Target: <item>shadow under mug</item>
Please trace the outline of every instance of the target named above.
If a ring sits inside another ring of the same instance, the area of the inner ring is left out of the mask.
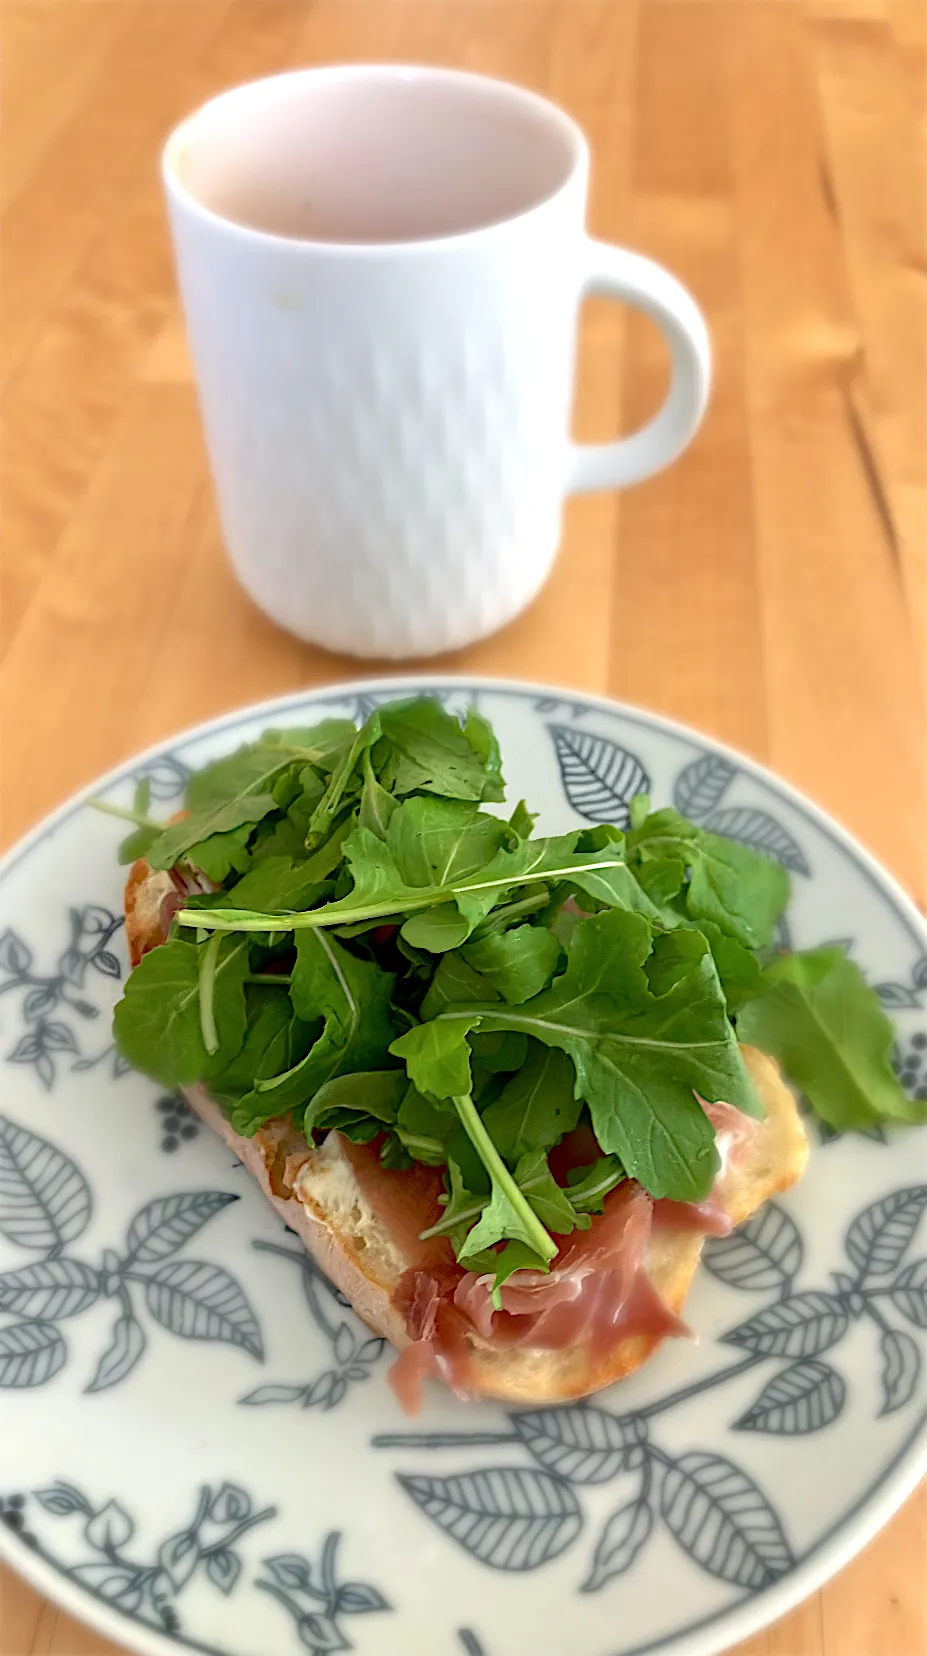
[[[593,241],[584,233],[589,157],[583,133],[562,110],[518,86],[455,71],[381,65],[299,70],[236,88],[212,100],[177,127],[164,148],[163,170],[182,295],[225,542],[239,580],[258,605],[284,628],[334,651],[393,658],[435,654],[480,639],[528,606],[549,574],[560,538],[563,497],[573,491],[621,487],[650,476],[678,456],[701,422],[710,380],[710,345],[702,316],[686,290],[664,268],[632,252]],[[646,427],[616,442],[580,446],[569,441],[579,306],[592,293],[635,305],[654,319],[669,344],[673,376],[664,406]]]

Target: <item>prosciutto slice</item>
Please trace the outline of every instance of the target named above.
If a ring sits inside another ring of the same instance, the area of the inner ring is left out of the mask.
[[[619,1342],[635,1334],[676,1338],[690,1332],[655,1289],[644,1263],[652,1231],[671,1228],[724,1236],[732,1227],[722,1203],[724,1183],[751,1142],[758,1123],[727,1103],[702,1104],[715,1129],[721,1166],[710,1198],[697,1205],[654,1199],[634,1180],[625,1181],[606,1196],[603,1211],[589,1228],[566,1237],[548,1273],[519,1270],[501,1287],[501,1308],[492,1306],[492,1275],[466,1272],[457,1264],[446,1237],[421,1241],[418,1233],[435,1222],[442,1179],[436,1170],[417,1168],[402,1176],[380,1168],[371,1175],[371,1146],[350,1147],[359,1181],[409,1263],[392,1297],[412,1340],[389,1372],[391,1382],[406,1412],[418,1412],[423,1379],[438,1375],[460,1395],[466,1397],[469,1366],[469,1333],[501,1345],[554,1351],[581,1344],[603,1362]],[[602,1154],[590,1128],[582,1125],[551,1153],[550,1167],[560,1183],[573,1168],[591,1163]]]

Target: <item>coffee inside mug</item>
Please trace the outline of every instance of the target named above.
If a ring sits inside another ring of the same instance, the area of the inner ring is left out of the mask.
[[[168,160],[183,187],[202,207],[243,226],[289,238],[346,243],[387,243],[452,236],[503,221],[540,204],[564,185],[577,162],[577,138],[570,122],[531,94],[503,84],[453,74],[356,68],[287,75],[239,88],[212,101],[176,133]]]

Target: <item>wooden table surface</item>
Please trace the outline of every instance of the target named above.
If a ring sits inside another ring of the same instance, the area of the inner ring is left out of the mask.
[[[859,834],[923,906],[925,895],[925,566],[923,20],[922,0],[216,0],[10,0],[4,6],[3,255],[4,544],[0,625],[4,844],[105,767],[184,726],[250,700],[355,674],[359,668],[280,634],[238,591],[222,557],[177,305],[157,179],[159,141],[180,116],[223,85],[299,64],[345,59],[404,59],[455,65],[516,79],[561,100],[587,129],[595,152],[591,228],[666,261],[691,286],[707,313],[716,345],[717,384],[710,415],[693,449],[670,472],[632,492],[571,503],[559,565],[534,609],[500,635],[440,663],[444,668],[527,677],[608,693],[678,717],[768,762]],[[854,1564],[775,1628],[740,1647],[741,1656],[919,1656],[927,1650],[927,1493],[923,1489]],[[658,401],[665,373],[659,341],[646,323],[599,302],[585,313],[578,433],[597,438],[638,422]],[[7,1574],[2,1575],[1,1656],[94,1656],[114,1649]]]

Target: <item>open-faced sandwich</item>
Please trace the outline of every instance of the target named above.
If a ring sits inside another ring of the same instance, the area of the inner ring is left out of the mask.
[[[343,721],[277,731],[190,776],[183,813],[169,825],[150,821],[144,785],[131,813],[125,910],[132,971],[115,1015],[116,1043],[129,1062],[167,1087],[182,1086],[194,1108],[226,1140],[359,1315],[399,1350],[391,1377],[404,1404],[416,1407],[423,1376],[437,1375],[459,1392],[536,1403],[585,1396],[638,1368],[666,1336],[687,1332],[679,1314],[707,1236],[724,1234],[801,1176],[809,1149],[795,1098],[776,1064],[833,1128],[922,1119],[923,1107],[906,1098],[891,1068],[892,1029],[858,970],[839,947],[787,954],[775,946],[789,891],[786,870],[755,851],[636,798],[626,830],[602,825],[541,839],[523,802],[507,817],[482,808],[504,797],[499,749],[490,726],[472,710],[463,725],[428,698],[380,707],[359,731]]]

